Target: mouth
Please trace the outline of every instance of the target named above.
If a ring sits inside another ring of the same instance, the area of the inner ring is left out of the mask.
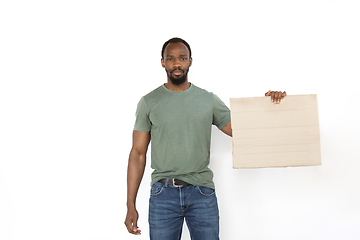
[[[176,70],[172,70],[174,71],[170,72],[176,76],[181,76],[179,75],[183,74],[183,71],[178,69]]]

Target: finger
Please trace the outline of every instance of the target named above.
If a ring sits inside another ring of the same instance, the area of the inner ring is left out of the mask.
[[[281,101],[283,98],[284,100],[285,95],[286,97],[286,92],[285,91],[283,92],[279,92],[279,96],[277,102],[279,105]]]
[[[274,102],[275,92],[273,91],[272,90],[270,94],[271,98],[271,101]]]
[[[140,231],[142,230],[138,229],[137,223],[137,219],[134,219],[132,226],[132,233],[138,235],[142,232]]]
[[[136,220],[134,221],[133,221],[129,228],[130,229],[130,233],[135,234],[138,232],[138,228]]]
[[[139,229],[138,228],[136,221],[131,220],[129,221],[125,221],[124,224],[125,224],[127,229],[129,233],[137,235],[141,234],[141,230]]]
[[[269,91],[265,93],[265,96],[270,96],[271,90],[269,90]]]
[[[139,229],[137,228],[139,227],[133,226],[128,227],[130,226],[126,226],[129,233],[137,235],[141,234],[141,230]]]
[[[129,233],[132,233],[132,224],[131,223],[129,224],[125,221],[124,223]]]
[[[141,234],[141,230],[137,228],[134,227],[133,230],[132,234],[139,235]]]
[[[278,91],[274,91],[273,98],[274,105],[275,104],[277,104],[278,98]]]
[[[138,228],[137,224],[137,220],[136,218],[133,222],[132,227],[132,231],[135,232],[136,232]]]
[[[127,229],[129,233],[133,233],[132,232],[131,226],[130,228],[129,226],[125,224]]]
[[[284,98],[287,94],[286,95],[286,91],[282,92],[278,92],[280,93],[279,96],[279,102],[278,100],[279,104],[283,98],[284,100]]]
[[[276,91],[272,91],[271,94],[271,100],[275,105],[276,103]]]
[[[275,100],[276,104],[279,104],[281,99],[281,92],[277,91],[276,94],[276,98],[275,96],[276,99]]]

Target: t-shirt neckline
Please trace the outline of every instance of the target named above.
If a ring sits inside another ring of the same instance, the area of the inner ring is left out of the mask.
[[[162,83],[162,88],[166,91],[172,93],[181,94],[179,93],[184,93],[189,91],[193,88],[194,84],[190,82],[190,87],[187,89],[183,91],[174,91],[169,89],[165,87],[165,82],[163,85]]]

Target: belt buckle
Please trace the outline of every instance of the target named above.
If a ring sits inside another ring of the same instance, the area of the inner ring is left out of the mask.
[[[183,187],[183,185],[176,185],[175,180],[176,179],[172,179],[173,186],[178,187]]]

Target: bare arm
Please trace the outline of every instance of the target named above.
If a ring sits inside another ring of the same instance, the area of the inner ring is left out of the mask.
[[[150,140],[150,132],[145,132],[133,131],[133,145],[129,157],[127,177],[127,206],[128,210],[127,215],[125,220],[125,224],[129,232],[136,235],[141,234],[141,230],[137,226],[138,215],[135,204],[137,194],[143,175],[146,163],[146,154],[147,150]]]
[[[231,120],[226,126],[221,129],[221,131],[228,135],[228,136],[232,137],[232,133],[231,122]]]

